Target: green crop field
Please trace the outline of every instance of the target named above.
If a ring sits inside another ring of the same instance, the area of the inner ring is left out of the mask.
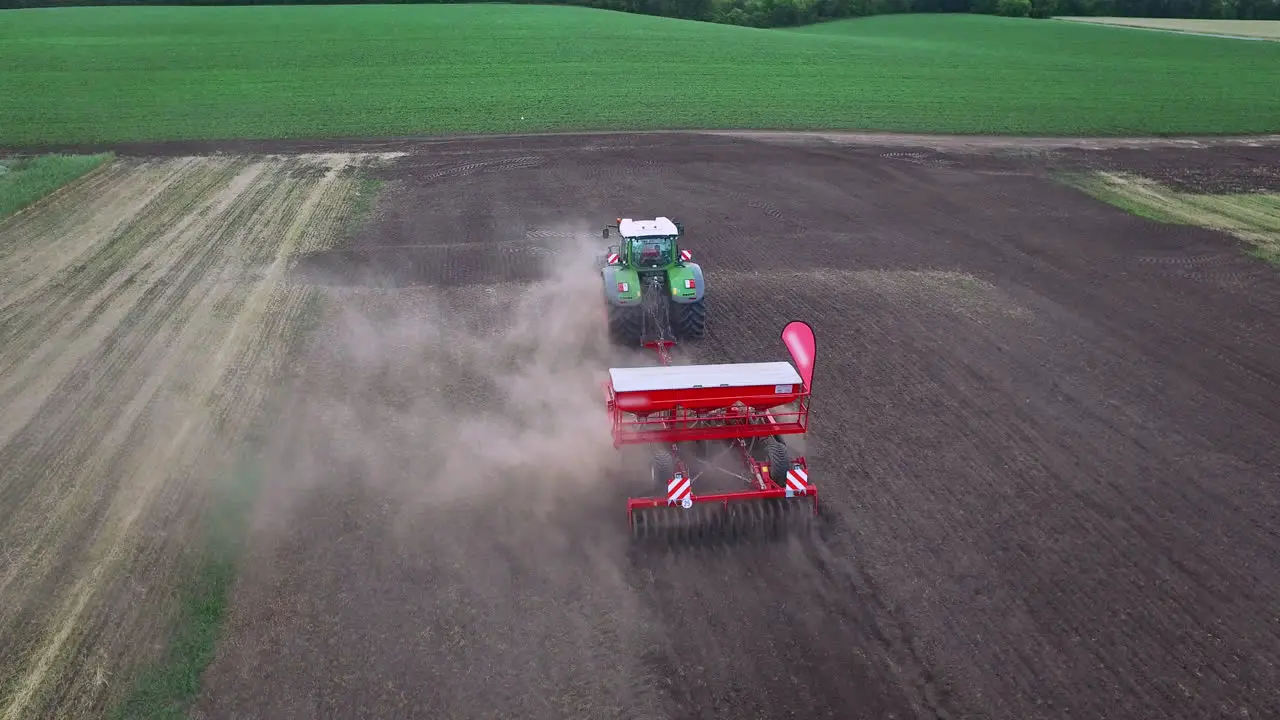
[[[261,138],[610,129],[709,128],[857,129],[932,132],[1075,135],[1252,133],[1280,131],[1280,44],[1149,33],[1083,24],[967,15],[882,16],[794,30],[763,30],[568,7],[489,5],[378,6],[132,7],[4,11],[0,18],[0,145],[19,146],[163,139]]]

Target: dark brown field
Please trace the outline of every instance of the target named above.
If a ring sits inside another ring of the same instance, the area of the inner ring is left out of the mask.
[[[1215,190],[1277,187],[1280,149],[1236,144],[1210,149],[888,145],[760,136],[670,134],[372,143],[361,149],[407,152],[376,171],[387,181],[370,219],[348,246],[298,255],[288,282],[325,287],[326,305],[267,441],[266,480],[228,623],[198,703],[199,718],[327,718],[1263,718],[1280,714],[1280,275],[1225,234],[1138,219],[1051,179],[1053,169],[1126,168]],[[604,347],[593,253],[604,250],[599,228],[617,216],[681,219],[689,247],[708,273],[710,336],[678,351],[686,363],[784,359],[778,332],[792,318],[812,322],[818,337],[814,427],[806,447],[829,527],[821,540],[648,555],[629,554],[623,501],[647,469],[611,449],[598,385],[609,364],[652,362]]]

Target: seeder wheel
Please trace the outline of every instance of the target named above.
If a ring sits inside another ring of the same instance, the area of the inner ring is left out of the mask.
[[[667,490],[667,484],[674,474],[675,470],[675,462],[671,453],[660,447],[655,447],[652,452],[651,471],[653,483],[659,494],[665,494]]]
[[[775,438],[771,437],[766,441],[765,449],[770,479],[775,483],[781,485],[786,484],[786,477],[792,462],[788,446]]]

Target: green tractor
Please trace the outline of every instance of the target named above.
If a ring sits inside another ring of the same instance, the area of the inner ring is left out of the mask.
[[[618,219],[617,224],[604,227],[603,236],[607,240],[613,227],[621,237],[620,245],[610,246],[601,271],[611,339],[616,343],[634,346],[648,343],[700,338],[705,334],[706,320],[705,287],[701,266],[692,261],[692,254],[678,246],[684,227],[664,216],[649,220]]]

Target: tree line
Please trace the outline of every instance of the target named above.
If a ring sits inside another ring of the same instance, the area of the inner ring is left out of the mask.
[[[1046,18],[1056,15],[1210,19],[1280,20],[1280,0],[503,0],[515,4],[550,4],[582,6],[633,13],[763,28],[804,25],[829,20],[887,14],[918,13],[973,13],[1020,17]],[[365,0],[0,0],[0,9],[81,6],[161,5],[201,5],[359,4]],[[376,0],[377,4],[451,3],[459,0]]]
[[[1280,0],[567,0],[566,4],[580,5],[629,12],[756,27],[780,27],[810,24],[827,20],[887,14],[920,13],[972,13],[1021,17],[1047,18],[1056,15],[1079,16],[1125,16],[1129,17],[1262,20],[1280,19]]]

